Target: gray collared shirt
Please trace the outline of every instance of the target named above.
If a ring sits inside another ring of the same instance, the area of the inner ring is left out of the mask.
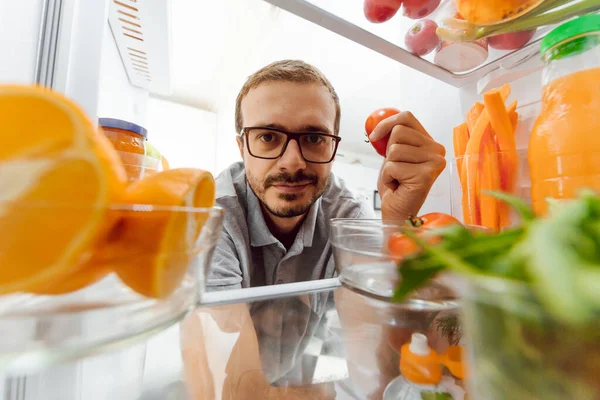
[[[359,201],[346,187],[343,181],[332,174],[330,181],[323,195],[311,207],[289,251],[272,235],[264,219],[259,201],[248,185],[243,162],[233,164],[216,178],[217,190],[217,204],[225,209],[222,237],[215,250],[206,284],[209,291],[261,286],[329,278],[336,276],[329,236],[329,219],[334,218],[356,218],[363,219],[376,218],[373,209],[366,204]]]

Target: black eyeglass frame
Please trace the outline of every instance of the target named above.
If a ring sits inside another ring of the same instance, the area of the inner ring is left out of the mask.
[[[246,147],[250,155],[253,157],[261,159],[278,159],[284,154],[290,141],[295,139],[297,143],[304,161],[316,164],[327,164],[332,162],[335,157],[341,138],[340,136],[330,134],[322,132],[288,132],[280,129],[256,126],[257,127],[243,127],[237,137],[245,137]],[[280,133],[286,135],[287,139],[283,146],[279,155],[274,157],[263,157],[254,155],[250,148],[248,137],[248,132],[254,129],[260,129]],[[308,136],[309,135],[320,135],[332,138],[335,142],[335,146],[331,158],[327,161],[322,161],[320,162],[307,160],[303,153],[301,143],[300,145],[299,139],[304,136]]]

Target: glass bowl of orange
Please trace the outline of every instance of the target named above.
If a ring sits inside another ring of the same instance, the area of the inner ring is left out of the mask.
[[[155,173],[133,182],[128,181],[124,166],[115,149],[77,105],[60,94],[38,87],[3,85],[0,89],[0,118],[4,125],[0,133],[0,287],[0,371],[31,371],[49,364],[101,351],[163,329],[180,320],[197,302],[202,293],[212,254],[220,236],[224,211],[215,206],[215,182],[210,172],[190,168],[172,169]]]

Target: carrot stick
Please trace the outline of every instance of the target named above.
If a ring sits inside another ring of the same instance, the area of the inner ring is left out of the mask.
[[[484,110],[484,106],[481,102],[476,102],[474,106],[469,110],[466,116],[466,122],[468,127],[468,131],[470,135],[474,131],[475,125],[479,117],[483,111]]]
[[[455,127],[453,133],[454,149],[457,165],[457,171],[459,175],[462,191],[462,205],[464,224],[472,224],[470,212],[468,210],[468,195],[466,183],[463,179],[462,171],[462,167],[464,159],[464,153],[469,139],[468,136],[467,122]]]
[[[462,203],[463,215],[465,224],[481,225],[479,197],[478,195],[480,190],[478,164],[479,154],[465,154],[463,159],[461,179],[463,183],[462,190],[463,194],[462,199]]]
[[[513,194],[517,182],[519,162],[516,147],[515,137],[516,125],[518,121],[518,116],[516,112],[517,101],[513,102],[508,108],[505,107],[502,95],[499,90],[493,90],[484,94],[484,103],[490,117],[490,122],[496,134],[498,154],[500,183],[500,190]],[[510,226],[510,207],[503,203],[499,205],[500,227],[505,227]],[[510,115],[513,114],[512,121]]]
[[[461,174],[462,162],[462,158],[465,152],[468,140],[469,140],[468,135],[467,125],[468,124],[464,123],[454,128],[453,135],[454,152],[457,160],[457,167],[459,175]]]
[[[484,134],[487,126],[490,122],[490,117],[487,111],[486,106],[482,111],[473,129],[469,131],[470,135],[465,154],[478,154],[481,148],[481,141]],[[503,102],[506,100],[510,93],[510,86],[507,84],[500,89],[494,89],[491,91],[498,91],[500,95]],[[515,105],[516,108],[516,102]]]
[[[480,191],[479,162],[480,154],[482,147],[482,140],[489,124],[489,117],[485,109],[481,113],[472,131],[466,147],[461,177],[461,182],[466,183],[466,204],[463,208],[463,210],[467,209],[471,223],[477,225],[481,225],[481,206],[479,197]]]
[[[511,88],[509,84],[505,84],[497,91],[499,91],[504,102],[507,100],[510,95],[511,92]]]
[[[496,135],[499,149],[501,152],[508,151],[516,151],[516,146],[513,127],[500,90],[492,90],[484,94],[484,102],[486,110],[489,116],[491,125]]]
[[[481,192],[486,191],[496,191],[500,189],[500,177],[498,161],[498,155],[496,151],[496,146],[493,137],[494,132],[489,125],[482,141],[482,151],[479,156],[479,171],[481,179],[480,188],[480,201],[481,225],[497,231],[499,228],[499,212],[497,199]]]

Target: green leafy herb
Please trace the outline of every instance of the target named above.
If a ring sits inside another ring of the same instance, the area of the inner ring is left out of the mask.
[[[442,239],[438,245],[430,245],[411,232],[406,232],[423,250],[419,253],[407,258],[399,266],[400,279],[394,297],[395,301],[402,301],[437,274],[447,270],[466,276],[492,276],[524,283],[531,288],[548,313],[567,324],[583,323],[600,315],[600,277],[600,197],[592,192],[583,192],[577,199],[554,206],[554,213],[545,218],[535,218],[531,208],[518,199],[503,193],[493,193],[495,197],[510,204],[521,215],[522,227],[512,228],[497,234],[467,229],[459,225],[437,230],[430,233]]]

